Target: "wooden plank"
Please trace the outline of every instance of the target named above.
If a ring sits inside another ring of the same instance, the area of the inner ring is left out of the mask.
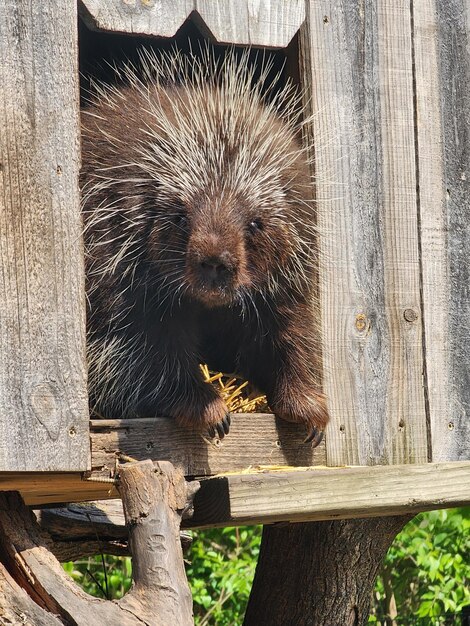
[[[324,467],[250,471],[203,479],[200,494],[196,497],[194,518],[184,526],[201,527],[272,523],[280,521],[312,521],[326,519],[342,519],[411,513],[428,510],[468,505],[470,501],[470,462],[454,462],[450,463],[392,466],[329,468]],[[119,494],[111,482],[86,481],[77,473],[0,474],[0,491],[19,490],[26,503],[36,507],[56,503],[117,499]]]
[[[78,184],[79,150],[78,80],[76,11],[74,3],[32,3],[26,0],[5,0],[0,7],[0,312],[0,470],[85,470],[89,462],[88,413],[86,389],[83,256]]]
[[[412,50],[409,1],[382,0],[372,3],[338,3],[331,0],[310,0],[306,28],[301,29],[302,77],[315,115],[313,123],[317,201],[322,258],[320,277],[324,347],[324,386],[332,418],[327,437],[328,465],[418,463],[427,461],[427,432],[423,379],[422,329],[420,323],[420,275],[416,195]]]
[[[0,475],[0,491],[19,491],[27,504],[38,506],[57,503],[82,502],[93,500],[101,500],[118,497],[118,493],[112,481],[106,481],[102,478],[98,481],[85,479],[81,473],[40,472],[2,473]]]
[[[436,464],[316,469],[271,472],[264,474],[244,474],[201,480],[201,488],[195,499],[195,515],[186,525],[198,528],[234,525],[267,524],[284,521],[296,522],[398,515],[455,506],[462,506],[470,502],[470,462]]]
[[[312,449],[311,445],[303,443],[305,433],[302,427],[276,419],[271,414],[233,414],[230,432],[226,438],[209,440],[200,435],[178,427],[172,419],[93,420],[91,424],[92,464],[95,476],[111,476],[114,472],[117,451],[136,459],[169,460],[177,467],[181,468],[186,476],[202,476],[237,471],[253,466],[268,465],[311,466],[325,464],[325,448],[323,442],[318,448]]]
[[[286,47],[298,30],[304,19],[305,9],[303,0],[220,0],[163,0],[159,2],[135,0],[81,0],[81,14],[87,24],[94,29],[168,37],[172,37],[186,20],[190,16],[213,41],[246,45],[277,47]]]
[[[470,354],[468,347],[470,331],[470,237],[469,232],[470,210],[470,139],[468,128],[470,117],[470,6],[463,0],[424,0],[415,6],[413,16],[415,49],[418,158],[423,286],[426,361],[432,440],[432,460],[470,460],[470,386],[469,382]]]

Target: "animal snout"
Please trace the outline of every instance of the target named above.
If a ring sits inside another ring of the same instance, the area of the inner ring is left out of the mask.
[[[199,270],[204,279],[210,282],[215,281],[219,281],[228,277],[233,270],[233,265],[228,258],[221,257],[212,257],[204,259],[199,262]]]
[[[199,272],[204,281],[210,283],[221,283],[230,278],[234,271],[234,264],[232,259],[228,252],[224,252],[217,256],[205,257],[199,261]]]

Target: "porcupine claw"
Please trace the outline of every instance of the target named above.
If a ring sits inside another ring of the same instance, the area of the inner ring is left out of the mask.
[[[315,427],[313,427],[303,443],[307,443],[312,442],[312,448],[314,448],[318,446],[321,442],[323,438],[323,431],[320,430]]]
[[[214,426],[210,426],[207,431],[210,438],[214,438],[217,434],[222,440],[229,431],[231,422],[231,418],[230,413],[226,413],[226,414],[222,420]]]

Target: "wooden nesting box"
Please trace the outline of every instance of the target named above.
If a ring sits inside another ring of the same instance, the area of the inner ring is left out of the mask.
[[[77,17],[74,3],[50,2],[47,6],[20,0],[6,0],[0,9],[0,180],[2,185],[0,223],[0,489],[20,489],[29,503],[42,503],[102,498],[115,495],[110,484],[82,480],[82,473],[91,470],[94,478],[109,478],[114,469],[116,450],[136,458],[170,459],[190,476],[228,475],[205,482],[194,522],[202,525],[383,514],[455,505],[470,501],[470,28],[470,9],[466,0],[343,0],[202,1],[80,0],[79,13],[87,28],[170,39],[188,18],[211,41],[245,46],[287,48],[288,67],[304,89],[306,113],[316,113],[309,130],[314,144],[315,180],[322,262],[320,269],[325,388],[332,418],[322,447],[314,452],[302,442],[304,432],[269,416],[234,416],[231,435],[222,442],[209,442],[176,428],[170,420],[93,421],[89,430],[86,387],[83,268],[78,182],[79,148]],[[324,467],[330,468],[227,475],[259,466]]]

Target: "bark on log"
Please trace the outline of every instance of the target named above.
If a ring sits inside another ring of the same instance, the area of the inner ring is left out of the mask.
[[[134,585],[126,596],[117,602],[95,599],[83,592],[65,573],[51,552],[52,540],[39,526],[33,514],[24,504],[17,492],[0,492],[0,615],[12,616],[12,623],[51,624],[58,623],[77,626],[102,626],[107,623],[122,626],[189,626],[193,624],[191,594],[185,577],[179,531],[182,513],[187,507],[187,490],[183,474],[167,462],[155,463],[146,461],[121,466],[121,492],[126,518],[128,523],[133,564]],[[23,602],[26,622],[14,621],[17,604]],[[49,622],[42,620],[44,615],[37,616],[36,604],[46,611]],[[27,592],[26,598],[20,586]]]
[[[380,564],[394,538],[412,516],[348,520],[328,521],[268,526],[264,527],[260,554],[250,598],[245,617],[244,626],[283,626],[290,624],[297,626],[361,626],[367,623],[372,590]]]
[[[36,604],[26,592],[25,590],[19,587],[2,564],[0,562],[0,624],[11,626],[61,626],[63,622]]]
[[[131,612],[136,612],[145,623],[164,626],[173,625],[189,626],[193,624],[192,596],[185,574],[183,556],[179,535],[181,519],[186,508],[187,496],[187,488],[182,471],[175,470],[171,463],[166,461],[158,462],[144,461],[120,466],[120,490],[123,500],[126,523],[129,529],[129,546],[134,557],[133,564],[133,587],[120,601],[120,606]],[[194,482],[188,488],[194,490]]]

